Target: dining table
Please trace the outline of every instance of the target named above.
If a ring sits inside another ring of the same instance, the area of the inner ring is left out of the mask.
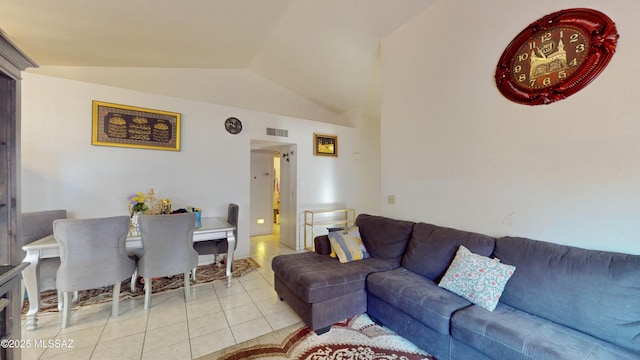
[[[27,252],[23,262],[28,263],[27,267],[22,272],[25,286],[29,300],[29,309],[26,315],[26,321],[25,330],[32,331],[37,329],[37,315],[40,305],[40,283],[38,267],[41,259],[60,257],[60,252],[59,247],[54,235],[50,235],[23,246],[23,250]],[[194,230],[193,241],[228,240],[228,250],[226,262],[226,286],[231,287],[232,267],[236,239],[234,234],[235,226],[227,222],[226,218],[220,217],[206,217],[201,219],[201,226]],[[143,249],[142,239],[139,233],[130,231],[126,239],[125,246],[127,252]],[[200,255],[198,261],[198,266],[209,264],[214,261],[206,256],[208,255]],[[32,300],[37,298],[37,302]]]

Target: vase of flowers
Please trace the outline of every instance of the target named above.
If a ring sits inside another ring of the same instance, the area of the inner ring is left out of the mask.
[[[138,219],[141,214],[148,210],[148,206],[146,203],[147,199],[147,195],[141,192],[138,192],[127,197],[129,204],[129,208],[131,219],[131,234],[135,235],[139,234],[139,226]]]

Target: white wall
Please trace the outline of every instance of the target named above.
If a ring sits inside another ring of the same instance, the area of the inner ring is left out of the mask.
[[[141,91],[146,93],[183,98],[232,106],[264,112],[281,114],[299,118],[312,119],[337,124],[347,124],[349,119],[341,119],[338,115],[306,98],[272,82],[247,69],[158,68],[154,67],[141,68],[109,67],[90,66],[86,67],[56,66],[46,66],[39,68],[29,68],[27,72],[37,74]]]
[[[297,144],[297,209],[302,212],[308,204],[316,206],[328,203],[342,203],[367,212],[379,212],[379,202],[371,200],[371,194],[379,194],[379,142],[376,129],[362,123],[352,128],[226,106],[169,97],[35,74],[24,73],[22,94],[22,212],[66,208],[70,217],[94,217],[127,214],[127,196],[134,192],[155,189],[156,194],[172,199],[174,209],[190,205],[203,208],[203,216],[226,216],[228,202],[234,202],[240,205],[238,258],[249,257],[250,139],[274,140],[264,134],[267,127],[289,129],[288,143]],[[182,150],[178,152],[98,146],[91,146],[91,100],[96,100],[182,113],[181,141]],[[338,135],[344,152],[338,159],[326,159],[312,156],[313,131]],[[223,121],[231,115],[243,120],[244,130],[240,135],[230,135],[224,130]],[[352,154],[357,151],[366,155],[356,161]],[[357,187],[344,184],[359,183]],[[328,193],[332,196],[317,196]]]
[[[499,236],[515,235],[582,247],[640,254],[640,120],[640,95],[634,73],[640,58],[640,31],[636,24],[640,6],[636,1],[597,2],[593,1],[538,1],[529,3],[509,0],[483,1],[445,0],[436,4],[383,40],[382,48],[381,199],[383,215],[421,221]],[[586,88],[565,100],[545,106],[526,106],[510,102],[498,92],[494,79],[496,65],[504,49],[515,36],[530,23],[551,12],[571,7],[590,7],[605,12],[616,24],[620,37],[616,53],[604,72]],[[395,195],[395,205],[387,204],[387,195]]]

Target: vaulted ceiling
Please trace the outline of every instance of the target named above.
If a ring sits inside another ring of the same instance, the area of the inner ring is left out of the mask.
[[[340,123],[340,114],[356,111],[376,120],[380,116],[379,67],[379,40],[437,1],[435,0],[112,0],[98,1],[76,0],[1,0],[0,5],[0,27],[10,39],[40,66],[35,72],[116,86],[129,87],[148,92],[237,106],[211,82],[209,91],[206,83],[196,92],[179,92],[179,86],[171,86],[140,80],[129,83],[116,81],[119,69],[140,68],[139,73],[163,71],[165,75],[175,70],[182,71],[181,76],[207,77],[213,71],[218,79],[223,74],[233,74],[232,78],[242,78],[243,85],[233,91],[247,91],[247,95],[259,87],[276,88],[291,93],[331,114],[314,120]],[[291,110],[248,100],[246,107],[289,115],[298,115]],[[92,70],[111,71],[113,76],[92,76]],[[70,68],[83,69],[83,75],[71,75]]]

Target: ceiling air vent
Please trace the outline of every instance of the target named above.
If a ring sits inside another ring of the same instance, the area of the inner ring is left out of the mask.
[[[268,128],[266,128],[266,134],[270,136],[288,137],[288,130],[284,129]]]

